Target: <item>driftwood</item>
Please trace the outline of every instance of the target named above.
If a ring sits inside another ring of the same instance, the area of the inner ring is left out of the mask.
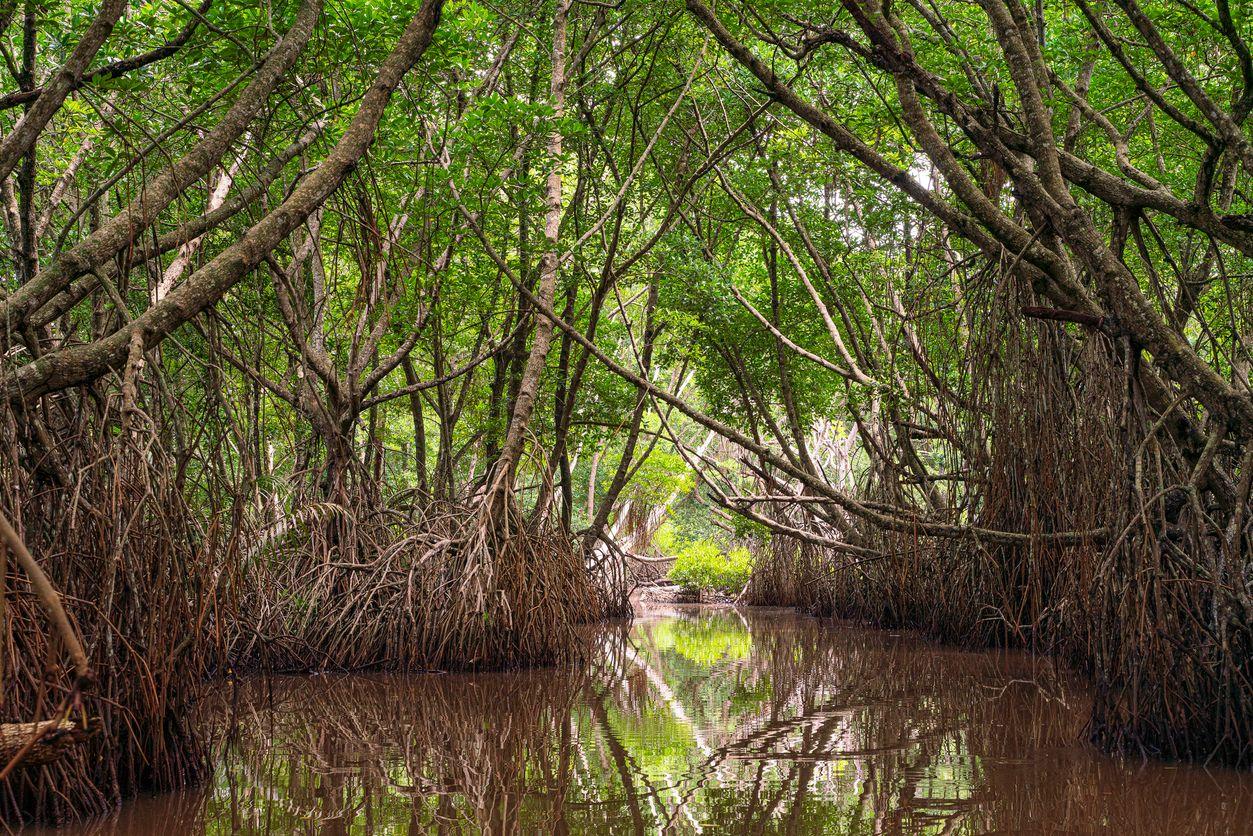
[[[61,758],[74,746],[83,742],[90,736],[90,732],[77,722],[66,720],[48,720],[33,722],[0,724],[0,768],[6,773],[10,771],[9,765],[16,757],[21,759],[14,766],[21,768],[48,764]]]

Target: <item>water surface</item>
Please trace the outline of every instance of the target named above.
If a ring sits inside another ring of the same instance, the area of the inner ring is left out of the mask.
[[[708,833],[891,833],[1088,832],[1188,834],[1253,832],[1253,774],[1108,758],[1083,742],[1087,702],[1082,688],[1048,662],[1018,654],[957,651],[904,634],[842,626],[781,612],[692,609],[657,611],[599,639],[595,661],[582,671],[528,671],[471,675],[279,677],[222,686],[234,717],[222,741],[215,781],[196,791],[134,800],[114,819],[88,828],[93,833]]]

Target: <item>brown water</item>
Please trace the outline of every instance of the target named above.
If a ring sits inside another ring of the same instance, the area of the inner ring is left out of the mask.
[[[900,833],[1081,832],[1192,834],[1253,833],[1253,775],[1105,757],[1083,742],[1083,690],[1047,662],[1015,654],[960,652],[905,635],[835,625],[780,612],[687,609],[654,613],[600,640],[596,662],[580,672],[537,671],[468,675],[283,677],[222,687],[235,715],[212,784],[198,791],[134,800],[114,819],[86,829],[89,833],[415,833],[438,832],[549,833]]]

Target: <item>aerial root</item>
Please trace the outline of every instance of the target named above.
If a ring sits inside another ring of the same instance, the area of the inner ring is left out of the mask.
[[[448,501],[377,513],[339,508],[332,513],[305,516],[307,521],[268,545],[235,581],[241,593],[240,620],[230,631],[230,664],[282,670],[321,668],[353,669],[370,667],[407,670],[502,667],[557,663],[577,656],[583,643],[577,626],[599,617],[598,602],[575,542],[555,528],[526,526],[515,520],[503,521],[473,501]]]

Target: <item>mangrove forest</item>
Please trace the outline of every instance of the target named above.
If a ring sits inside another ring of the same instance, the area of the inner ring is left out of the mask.
[[[0,828],[54,833],[1250,833],[1253,817],[1253,5],[1237,0],[0,0]]]

